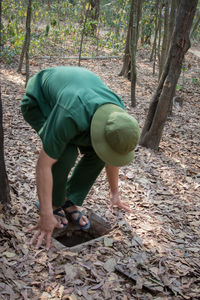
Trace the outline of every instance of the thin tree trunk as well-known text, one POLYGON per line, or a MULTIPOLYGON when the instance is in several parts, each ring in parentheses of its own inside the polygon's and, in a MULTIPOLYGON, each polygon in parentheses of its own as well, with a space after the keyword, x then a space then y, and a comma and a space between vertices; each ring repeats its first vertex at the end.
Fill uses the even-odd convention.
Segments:
POLYGON ((3 49, 2 36, 2 0, 0 0, 0 51, 1 53, 3 49))
POLYGON ((81 36, 81 40, 80 44, 79 55, 78 66, 82 65, 81 64, 81 58, 82 50, 83 42, 85 31, 86 23, 88 18, 89 12, 89 4, 85 11, 85 17, 83 26, 81 36))
POLYGON ((160 40, 161 34, 160 35, 159 30, 161 30, 161 22, 160 17, 161 19, 162 6, 162 2, 158 1, 157 6, 158 4, 158 13, 157 11, 158 15, 157 22, 157 27, 155 39, 155 48, 153 58, 152 56, 153 62, 153 75, 155 75, 156 61, 156 60, 158 56, 158 61, 159 63, 160 55, 160 46, 161 38, 160 40), (158 43, 157 40, 157 36, 158 38, 158 43))
MULTIPOLYGON (((3 206, 4 209, 8 209, 10 201, 10 192, 8 179, 6 169, 4 155, 4 142, 3 123, 3 112, 2 108, 1 89, 1 85, 0 87, 0 202, 3 206)), ((0 0, 0 51, 2 51, 2 46, 3 48, 2 41, 2 1, 0 0)))
POLYGON ((154 54, 152 60, 153 58, 153 75, 155 75, 156 64, 156 60, 158 56, 158 61, 159 63, 160 47, 160 41, 159 30, 161 26, 161 21, 159 19, 161 16, 162 6, 162 2, 158 1, 158 12, 157 27, 155 39, 155 47, 154 54), (157 39, 158 37, 158 41, 157 43, 157 39))
POLYGON ((4 208, 7 208, 9 203, 10 203, 10 192, 8 180, 5 163, 4 154, 4 142, 3 123, 3 114, 2 109, 1 90, 1 86, 0 89, 0 203, 3 204, 4 208))
POLYGON ((139 39, 139 34, 140 30, 139 26, 142 13, 143 0, 139 0, 138 3, 137 18, 137 44, 139 39))
MULTIPOLYGON (((173 31, 175 27, 175 24, 177 12, 178 7, 177 6, 177 1, 175 0, 169 0, 171 1, 170 6, 170 14, 169 27, 168 31, 169 29, 168 40, 168 44, 167 48, 169 49, 170 48, 171 38, 172 34, 173 36, 173 31)), ((172 114, 173 104, 171 100, 169 111, 169 115, 171 116, 172 114)))
POLYGON ((170 0, 170 12, 169 23, 168 34, 167 45, 167 49, 171 48, 170 47, 171 38, 173 33, 173 31, 175 27, 176 13, 177 13, 176 6, 176 0, 170 0))
POLYGON ((159 35, 158 40, 157 52, 158 58, 158 64, 160 67, 161 55, 161 41, 162 25, 162 17, 161 19, 162 13, 162 2, 160 2, 159 10, 158 25, 158 37, 159 35))
POLYGON ((200 11, 198 11, 197 14, 197 18, 192 28, 190 36, 192 38, 200 22, 200 11))
POLYGON ((162 72, 164 68, 165 62, 167 57, 168 49, 167 50, 168 42, 168 30, 169 12, 169 0, 166 0, 165 2, 165 6, 164 23, 164 33, 162 43, 162 47, 160 63, 159 68, 159 79, 161 76, 162 72))
MULTIPOLYGON (((29 53, 30 40, 31 32, 31 24, 32 6, 32 0, 29 0, 27 9, 26 26, 26 30, 24 43, 22 49, 21 56, 20 54, 20 59, 17 71, 19 73, 21 73, 22 69, 23 61, 24 61, 24 57, 26 54, 26 59, 28 59, 28 61, 26 61, 26 71, 30 72, 29 71, 29 66, 27 69, 27 64, 29 64, 29 54, 26 53, 29 53)), ((29 77, 29 73, 28 75, 26 73, 26 81, 27 83, 27 78, 29 77)))
POLYGON ((150 104, 148 113, 142 132, 140 140, 140 145, 151 148, 157 150, 160 142, 164 125, 168 115, 170 104, 174 95, 177 82, 181 72, 182 63, 185 55, 190 46, 189 34, 190 32, 198 1, 199 0, 182 0, 180 4, 176 21, 175 29, 173 34, 171 46, 165 67, 160 80, 158 87, 154 96, 150 104))
POLYGON ((140 40, 142 47, 144 44, 144 40, 145 36, 144 31, 144 23, 141 24, 141 29, 140 40))
POLYGON ((132 107, 135 107, 136 105, 136 82, 137 78, 136 67, 136 61, 137 43, 137 31, 138 27, 137 25, 138 17, 137 19, 138 11, 138 0, 133 0, 134 4, 132 7, 133 11, 133 23, 131 35, 131 103, 132 107))
POLYGON ((29 0, 29 2, 27 12, 27 16, 28 20, 26 30, 27 34, 26 45, 26 85, 29 79, 29 52, 31 36, 31 22, 32 6, 32 0, 29 0))
POLYGON ((23 45, 20 57, 20 59, 17 71, 19 73, 23 72, 22 71, 22 67, 25 53, 26 47, 26 40, 25 38, 23 45))
POLYGON ((133 18, 134 8, 133 10, 134 4, 134 0, 132 0, 131 4, 130 13, 128 29, 126 41, 125 52, 123 60, 123 66, 121 72, 120 71, 119 76, 122 76, 127 77, 130 70, 131 55, 130 50, 131 37, 133 24, 133 18))
POLYGON ((29 78, 29 47, 27 44, 26 53, 26 67, 25 65, 26 73, 26 80, 25 87, 27 85, 29 78))
MULTIPOLYGON (((99 46, 100 32, 100 26, 101 22, 100 24, 100 19, 98 15, 97 25, 96 32, 96 46, 97 44, 96 50, 96 54, 98 57, 99 50, 99 46)), ((100 14, 100 0, 99 1, 99 5, 98 3, 99 7, 99 16, 100 14)))
POLYGON ((158 14, 159 4, 159 0, 156 0, 155 7, 156 5, 156 9, 155 24, 155 30, 154 39, 153 43, 152 50, 150 57, 150 61, 152 61, 154 56, 154 54, 156 51, 157 33, 158 35, 158 14))

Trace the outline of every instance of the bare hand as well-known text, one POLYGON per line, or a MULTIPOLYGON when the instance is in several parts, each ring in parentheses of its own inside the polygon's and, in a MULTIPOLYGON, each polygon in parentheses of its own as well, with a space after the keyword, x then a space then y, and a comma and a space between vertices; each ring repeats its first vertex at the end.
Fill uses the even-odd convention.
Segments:
POLYGON ((119 208, 124 210, 128 212, 132 212, 132 210, 128 204, 124 202, 121 201, 119 195, 119 193, 114 194, 116 195, 111 195, 110 198, 111 203, 109 208, 113 213, 113 209, 115 205, 116 206, 119 208))
POLYGON ((49 250, 50 246, 51 239, 53 232, 54 228, 63 228, 63 225, 55 218, 53 214, 51 215, 40 216, 40 217, 36 226, 33 227, 28 230, 29 232, 32 231, 36 230, 36 231, 32 238, 30 242, 30 245, 37 241, 36 246, 37 250, 40 247, 44 238, 46 239, 46 249, 49 250))

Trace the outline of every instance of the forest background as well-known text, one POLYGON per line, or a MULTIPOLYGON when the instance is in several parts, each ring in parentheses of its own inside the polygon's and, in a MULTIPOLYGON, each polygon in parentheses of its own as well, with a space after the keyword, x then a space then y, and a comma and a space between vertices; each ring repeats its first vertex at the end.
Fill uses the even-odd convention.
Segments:
MULTIPOLYGON (((137 118, 142 130, 151 103, 163 72, 168 55, 178 12, 181 1, 102 1, 1 1, 1 78, 5 149, 5 158, 1 156, 1 163, 6 160, 9 190, 5 190, 2 207, 6 207, 6 213, 1 214, 1 228, 0 255, 2 272, 0 286, 2 299, 105 299, 197 299, 199 295, 199 183, 199 97, 200 93, 199 74, 200 2, 196 1, 195 13, 190 31, 192 49, 197 55, 188 53, 181 64, 181 73, 169 100, 170 108, 166 116, 164 131, 155 147, 138 147, 136 158, 133 164, 120 170, 120 186, 123 196, 135 210, 130 216, 115 210, 112 215, 107 208, 108 189, 103 172, 90 194, 85 206, 99 213, 115 226, 108 236, 101 241, 78 252, 60 251, 53 247, 49 254, 42 250, 36 251, 28 246, 25 228, 38 218, 33 203, 36 198, 34 175, 34 167, 41 143, 20 116, 19 102, 23 95, 28 78, 44 67, 59 65, 80 65, 95 71, 125 102, 128 111, 137 118), (160 150, 155 152, 149 148, 160 150)), ((3 149, 3 136, 1 132, 1 153, 3 149)))

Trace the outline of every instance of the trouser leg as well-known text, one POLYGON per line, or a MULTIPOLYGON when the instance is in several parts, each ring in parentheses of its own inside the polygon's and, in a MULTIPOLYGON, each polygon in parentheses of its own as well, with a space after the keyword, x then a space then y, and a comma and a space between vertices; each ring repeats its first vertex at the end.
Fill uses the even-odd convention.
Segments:
POLYGON ((64 205, 66 196, 65 194, 68 175, 70 171, 74 165, 78 155, 78 151, 76 146, 68 144, 64 152, 57 162, 53 165, 52 169, 53 181, 53 186, 52 201, 54 206, 60 206, 64 205))
POLYGON ((76 205, 81 206, 84 200, 93 184, 105 165, 105 163, 97 156, 92 147, 88 147, 86 148, 82 147, 81 149, 80 147, 81 152, 83 155, 74 170, 71 177, 67 183, 66 190, 66 195, 70 201, 71 201, 76 205))

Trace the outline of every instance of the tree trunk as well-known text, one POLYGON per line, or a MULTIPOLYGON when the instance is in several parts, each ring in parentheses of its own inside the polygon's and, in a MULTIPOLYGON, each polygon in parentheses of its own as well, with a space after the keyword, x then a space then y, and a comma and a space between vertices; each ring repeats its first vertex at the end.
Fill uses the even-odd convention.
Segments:
POLYGON ((159 9, 158 25, 158 44, 157 49, 158 63, 160 67, 161 53, 161 41, 162 25, 162 2, 160 2, 159 9))
POLYGON ((168 24, 169 20, 169 0, 166 0, 165 2, 165 6, 164 23, 164 31, 162 43, 162 47, 160 60, 159 69, 159 78, 160 78, 164 68, 167 56, 168 50, 167 48, 168 44, 168 38, 169 34, 168 30, 169 26, 168 24))
POLYGON ((1 53, 3 49, 2 36, 2 0, 0 0, 0 51, 1 53))
POLYGON ((154 39, 153 43, 152 50, 150 57, 150 61, 152 61, 155 56, 156 50, 157 37, 158 31, 158 18, 159 4, 159 0, 156 0, 155 6, 156 6, 155 24, 154 35, 154 39))
POLYGON ((31 36, 31 22, 32 6, 32 0, 29 0, 29 2, 27 12, 27 18, 28 20, 26 26, 26 31, 27 35, 26 40, 26 52, 25 50, 26 56, 26 85, 29 79, 29 52, 31 36))
POLYGON ((145 35, 144 32, 144 26, 145 28, 144 23, 142 23, 141 26, 140 36, 140 40, 142 47, 144 44, 145 35))
POLYGON ((138 25, 137 27, 138 19, 138 0, 133 0, 131 1, 135 4, 132 6, 133 12, 133 23, 131 35, 131 103, 132 107, 135 107, 136 105, 136 82, 137 78, 136 67, 136 61, 137 43, 137 39, 138 33, 137 35, 138 25))
MULTIPOLYGON (((177 0, 170 0, 170 14, 169 23, 169 27, 168 31, 169 31, 168 35, 168 39, 167 43, 168 43, 167 49, 171 48, 170 47, 171 39, 172 34, 173 36, 173 31, 175 27, 175 23, 178 6, 177 8, 177 0)), ((172 116, 173 104, 171 100, 169 111, 169 116, 172 116)))
POLYGON ((28 74, 26 74, 26 83, 29 76, 29 66, 27 68, 27 65, 29 65, 29 48, 30 44, 31 32, 31 24, 32 6, 32 0, 29 0, 27 9, 26 26, 26 30, 24 43, 22 49, 21 56, 20 54, 20 59, 17 71, 19 74, 22 70, 22 67, 25 54, 26 56, 26 73, 28 70, 28 74))
POLYGON ((4 208, 7 208, 9 203, 10 203, 10 192, 7 174, 6 171, 4 155, 4 143, 3 124, 3 115, 2 110, 1 91, 1 86, 0 89, 0 203, 3 204, 4 208))
POLYGON ((137 13, 137 42, 138 44, 139 36, 140 28, 139 28, 141 16, 142 14, 143 0, 139 0, 137 6, 138 6, 137 13))
POLYGON ((200 22, 200 11, 198 11, 196 15, 196 19, 194 23, 191 31, 190 36, 192 38, 200 22))
POLYGON ((88 19, 89 11, 90 7, 89 9, 89 4, 85 11, 85 17, 82 30, 81 37, 80 45, 79 54, 78 66, 80 67, 81 63, 81 58, 82 52, 83 42, 85 31, 87 19, 88 19))
POLYGON ((127 36, 126 41, 125 52, 123 60, 123 66, 121 71, 119 75, 120 76, 128 77, 128 72, 129 74, 131 63, 131 56, 130 49, 131 37, 133 25, 133 21, 134 7, 134 0, 132 0, 130 12, 129 22, 127 36))
POLYGON ((172 37, 174 28, 175 28, 175 23, 177 11, 176 2, 176 0, 171 0, 170 3, 170 10, 169 23, 168 32, 167 49, 171 48, 170 47, 171 37, 172 37))
POLYGON ((137 44, 139 36, 139 24, 141 16, 143 0, 140 1, 136 0, 132 0, 131 5, 130 12, 129 23, 128 28, 126 41, 125 52, 123 59, 123 66, 121 71, 119 74, 119 76, 123 76, 128 78, 129 79, 130 79, 129 74, 130 76, 131 68, 132 46, 131 46, 133 34, 133 23, 136 22, 136 25, 134 25, 136 32, 136 38, 135 36, 136 42, 136 51, 137 49, 137 44), (134 11, 134 6, 137 6, 136 11, 134 11), (134 22, 134 12, 135 14, 135 18, 136 18, 134 22), (137 2, 137 5, 134 4, 137 2))
POLYGON ((190 46, 189 36, 197 5, 198 0, 182 0, 179 7, 178 14, 176 20, 176 24, 174 32, 172 37, 172 41, 166 64, 159 83, 158 87, 154 96, 150 104, 148 113, 141 135, 140 141, 140 145, 156 150, 158 149, 162 134, 165 122, 167 118, 170 105, 174 95, 177 82, 181 72, 182 63, 185 55, 190 46))
POLYGON ((155 36, 155 46, 154 53, 152 50, 153 58, 152 56, 153 62, 153 75, 155 75, 156 64, 156 60, 158 56, 158 62, 160 59, 160 50, 161 34, 161 22, 162 6, 162 2, 158 1, 157 6, 158 4, 157 12, 158 16, 157 21, 156 27, 157 25, 155 36), (157 42, 157 38, 158 36, 158 40, 157 42))

